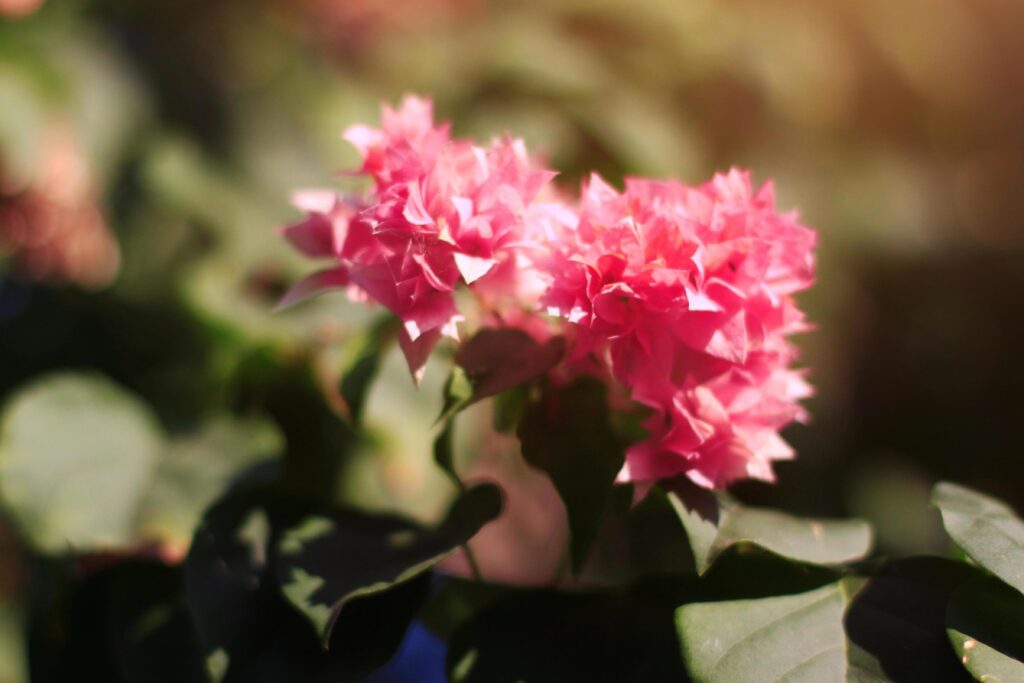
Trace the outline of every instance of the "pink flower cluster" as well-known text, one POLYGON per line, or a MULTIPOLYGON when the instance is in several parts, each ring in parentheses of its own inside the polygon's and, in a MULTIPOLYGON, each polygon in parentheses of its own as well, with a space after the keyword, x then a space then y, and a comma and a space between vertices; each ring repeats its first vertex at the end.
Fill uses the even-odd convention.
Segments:
POLYGON ((799 224, 794 215, 777 214, 771 184, 755 192, 746 173, 733 170, 701 186, 629 178, 624 192, 617 192, 594 175, 584 188, 576 226, 552 242, 547 269, 552 281, 542 301, 548 313, 568 320, 577 329, 572 360, 592 359, 630 390, 632 399, 652 409, 645 426, 650 436, 629 450, 621 479, 643 481, 685 474, 700 485, 718 488, 737 478, 772 479, 771 461, 793 456, 777 431, 805 414, 796 402, 811 392, 800 372, 789 368, 797 353, 785 336, 807 327, 791 295, 813 283, 815 233, 799 224))
POLYGON ((786 337, 807 327, 792 295, 813 283, 816 234, 799 223, 795 214, 778 213, 770 183, 755 191, 747 173, 734 170, 695 188, 678 182, 629 179, 621 193, 594 175, 584 186, 579 201, 560 199, 549 184, 555 174, 536 166, 519 140, 503 138, 485 147, 451 137, 447 126, 435 126, 430 103, 410 96, 397 111, 385 107, 381 129, 355 126, 345 133, 363 157, 362 173, 373 180, 373 191, 362 202, 328 193, 298 195, 296 203, 309 214, 306 220, 285 229, 285 235, 303 254, 330 259, 333 265, 299 283, 285 302, 329 288, 346 287, 354 297, 373 299, 403 320, 402 346, 415 376, 442 334, 457 338, 456 324, 462 319, 454 294, 463 284, 489 314, 502 302, 513 302, 522 315, 497 318, 531 327, 543 314, 560 321, 572 346, 565 366, 572 372, 589 372, 612 378, 651 413, 644 424, 649 436, 629 449, 620 480, 647 481, 684 474, 702 486, 717 488, 739 478, 773 479, 771 461, 793 457, 778 430, 806 415, 797 402, 811 392, 800 371, 790 368, 797 352, 786 337))

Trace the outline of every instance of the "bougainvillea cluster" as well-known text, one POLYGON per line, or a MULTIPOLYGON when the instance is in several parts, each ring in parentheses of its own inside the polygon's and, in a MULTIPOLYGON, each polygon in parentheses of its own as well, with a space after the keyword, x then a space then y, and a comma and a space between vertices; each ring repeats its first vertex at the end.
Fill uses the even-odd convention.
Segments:
POLYGON ((628 448, 621 481, 650 481, 683 474, 704 487, 719 488, 738 478, 772 479, 771 461, 793 457, 778 430, 806 415, 798 402, 812 391, 800 371, 791 368, 797 354, 787 336, 807 328, 793 295, 813 283, 816 233, 800 224, 795 214, 777 212, 771 183, 755 189, 747 172, 732 170, 698 186, 630 177, 620 192, 595 175, 585 182, 578 200, 561 194, 551 183, 555 175, 530 156, 521 141, 504 136, 485 146, 452 137, 448 126, 434 124, 431 102, 408 96, 397 110, 384 107, 381 127, 354 126, 344 134, 364 159, 359 173, 372 181, 372 190, 358 198, 329 192, 299 193, 295 203, 309 214, 304 221, 285 228, 284 235, 305 255, 328 260, 331 266, 302 280, 286 298, 285 304, 326 289, 346 287, 352 297, 382 304, 402 320, 401 344, 414 375, 420 373, 431 350, 443 335, 458 339, 458 324, 465 318, 455 291, 467 289, 487 324, 520 326, 535 334, 553 320, 570 342, 561 374, 585 372, 602 376, 625 390, 632 401, 649 409, 645 438, 628 448))

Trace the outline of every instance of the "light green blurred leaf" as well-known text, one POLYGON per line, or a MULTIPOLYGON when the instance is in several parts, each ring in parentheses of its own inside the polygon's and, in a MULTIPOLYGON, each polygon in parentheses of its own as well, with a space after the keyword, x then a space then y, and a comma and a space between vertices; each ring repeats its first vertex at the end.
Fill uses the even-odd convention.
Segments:
POLYGON ((64 373, 39 380, 19 391, 4 410, 0 446, 0 496, 19 528, 40 551, 51 553, 130 548, 144 542, 158 542, 166 552, 185 552, 203 511, 243 469, 275 456, 283 444, 276 427, 260 420, 234 420, 227 417, 215 418, 196 433, 168 441, 146 404, 106 379, 93 375, 64 373))
POLYGON ((0 429, 0 491, 5 505, 20 529, 38 549, 48 552, 94 549, 128 544, 133 538, 135 514, 156 468, 162 446, 162 434, 154 417, 143 403, 106 379, 92 375, 65 374, 44 378, 19 391, 5 408, 0 429))
POLYGON ((237 420, 221 417, 215 419, 196 434, 171 441, 157 467, 152 485, 147 492, 139 515, 138 532, 143 539, 159 539, 183 548, 187 547, 204 511, 230 484, 237 475, 247 468, 272 459, 279 453, 283 445, 282 437, 273 424, 259 420, 237 420))
POLYGON ((1010 507, 995 499, 959 485, 944 482, 938 484, 933 491, 932 502, 941 512, 945 528, 954 541, 976 562, 1018 590, 1024 592, 1024 522, 1010 507))

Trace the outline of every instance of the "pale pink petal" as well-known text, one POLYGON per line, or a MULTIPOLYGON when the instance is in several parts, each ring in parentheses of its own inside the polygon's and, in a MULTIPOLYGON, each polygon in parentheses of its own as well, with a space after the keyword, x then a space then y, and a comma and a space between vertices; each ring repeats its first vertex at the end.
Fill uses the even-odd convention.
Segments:
POLYGON ((464 280, 467 284, 471 284, 488 273, 493 268, 497 261, 491 258, 481 258, 457 252, 455 252, 454 259, 457 267, 464 280))

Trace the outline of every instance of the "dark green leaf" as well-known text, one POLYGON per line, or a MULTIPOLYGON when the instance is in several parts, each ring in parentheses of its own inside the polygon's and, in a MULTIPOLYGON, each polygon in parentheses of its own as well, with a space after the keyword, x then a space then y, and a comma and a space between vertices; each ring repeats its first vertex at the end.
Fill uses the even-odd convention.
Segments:
POLYGON ((753 545, 741 544, 725 549, 706 573, 699 578, 697 597, 702 601, 741 600, 772 597, 789 594, 805 593, 836 582, 841 578, 839 572, 832 568, 792 561, 753 545))
MULTIPOLYGON (((54 592, 52 601, 46 604, 46 593, 38 593, 30 650, 32 680, 57 681, 81 679, 128 682, 202 683, 206 681, 202 652, 194 626, 185 604, 181 568, 147 560, 127 559, 72 580, 65 576, 62 589, 54 592)), ((47 580, 61 581, 53 567, 47 570, 37 567, 47 580)))
POLYGON ((775 511, 748 507, 721 497, 715 497, 708 492, 678 488, 668 494, 689 537, 698 573, 704 573, 723 550, 737 543, 752 543, 781 556, 801 562, 823 565, 839 565, 863 558, 871 548, 871 529, 866 523, 858 520, 822 520, 797 517, 775 511))
POLYGON ((671 606, 643 601, 635 597, 517 590, 487 606, 456 631, 450 642, 448 656, 449 679, 454 683, 618 683, 629 681, 677 683, 686 680, 674 634, 671 606))
POLYGON ((845 601, 840 585, 833 583, 806 593, 750 600, 687 604, 677 610, 677 623, 684 659, 693 679, 700 682, 767 683, 778 681, 806 681, 810 683, 844 683, 847 668, 842 618, 845 601))
POLYGON ((284 438, 286 447, 282 468, 282 487, 291 494, 325 506, 336 502, 340 487, 339 482, 346 460, 352 456, 360 442, 360 436, 326 401, 311 360, 304 356, 286 363, 273 355, 254 353, 245 358, 239 392, 244 395, 244 406, 252 411, 269 414, 276 422, 284 438))
POLYGON ((939 483, 933 491, 932 502, 941 512, 944 526, 952 538, 976 562, 1018 590, 1024 593, 1024 521, 1006 505, 997 500, 967 488, 949 483, 939 483))
POLYGON ((679 519, 666 495, 656 486, 634 505, 632 485, 620 485, 613 488, 613 500, 610 511, 596 539, 582 577, 584 581, 608 585, 628 584, 645 577, 674 574, 691 573, 694 562, 685 533, 680 533, 679 519))
POLYGON ((365 334, 350 342, 343 365, 340 387, 341 395, 345 402, 349 417, 354 424, 359 424, 370 386, 379 369, 382 358, 398 332, 398 320, 390 316, 371 327, 365 334))
POLYGON ((338 511, 328 516, 309 516, 283 534, 278 544, 278 576, 284 593, 288 600, 309 619, 325 642, 330 638, 332 628, 338 617, 355 599, 376 594, 417 577, 472 538, 480 528, 500 514, 502 502, 500 489, 486 483, 467 490, 455 500, 446 519, 434 530, 425 530, 398 517, 338 511))
POLYGON ((276 539, 305 519, 327 513, 309 509, 305 503, 263 491, 238 490, 209 510, 195 538, 185 567, 188 602, 205 652, 208 669, 217 680, 272 683, 277 681, 314 682, 358 681, 392 657, 430 585, 427 574, 389 590, 353 602, 337 621, 327 649, 311 624, 283 595, 274 569, 280 564, 275 555, 276 539))
POLYGON ((119 667, 126 681, 144 683, 165 681, 169 683, 201 682, 207 679, 199 640, 185 600, 181 567, 170 567, 159 563, 131 561, 113 568, 109 591, 109 618, 110 638, 119 667))
POLYGON ((963 563, 936 558, 921 557, 892 562, 881 567, 858 585, 850 584, 853 594, 845 619, 846 634, 850 642, 851 671, 855 670, 862 680, 875 680, 884 676, 883 680, 911 683, 922 681, 966 681, 970 679, 959 664, 947 639, 945 620, 949 598, 958 587, 978 573, 963 563))
POLYGON ((473 387, 464 369, 456 365, 447 378, 444 390, 444 403, 439 421, 449 422, 461 410, 473 402, 473 387))
POLYGON ((443 640, 448 641, 455 630, 483 609, 506 594, 507 589, 500 585, 448 576, 437 581, 438 586, 417 616, 427 628, 443 640))
POLYGON ((614 481, 623 464, 624 448, 610 424, 604 384, 584 377, 565 387, 549 389, 539 401, 528 406, 518 427, 524 460, 548 474, 566 507, 571 536, 570 545, 573 571, 579 572, 611 504, 614 481))
POLYGON ((449 418, 443 424, 443 426, 434 443, 434 460, 438 465, 449 477, 458 488, 463 488, 463 485, 454 468, 453 435, 453 419, 449 418))
POLYGON ((947 609, 946 619, 948 636, 962 664, 977 680, 995 683, 1015 681, 1024 681, 1024 596, 1005 584, 991 577, 985 576, 968 581, 953 594, 947 609))
POLYGON ((46 553, 127 546, 133 539, 137 509, 151 480, 164 444, 163 435, 154 417, 143 403, 106 379, 93 375, 64 374, 41 379, 19 392, 4 409, 0 440, 0 493, 9 512, 31 542, 46 553))

